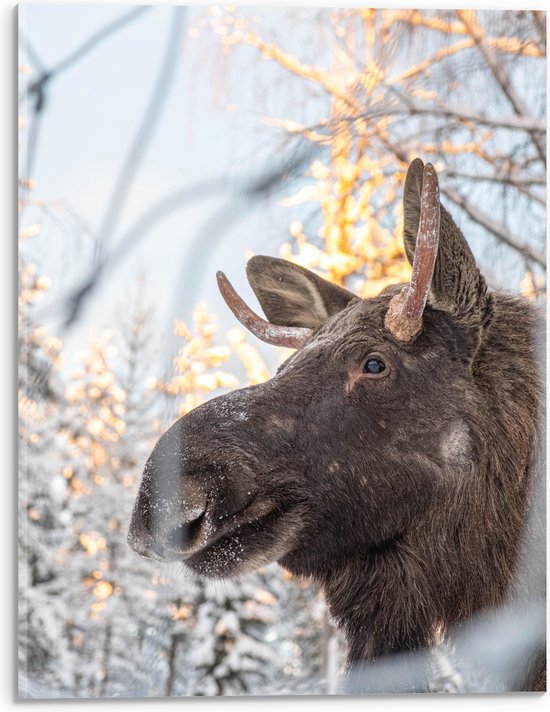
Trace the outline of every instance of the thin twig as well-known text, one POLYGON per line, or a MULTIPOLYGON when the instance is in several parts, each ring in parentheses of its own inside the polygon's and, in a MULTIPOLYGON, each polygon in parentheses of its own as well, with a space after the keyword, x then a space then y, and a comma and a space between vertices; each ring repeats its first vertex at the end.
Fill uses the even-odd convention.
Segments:
POLYGON ((530 200, 539 204, 543 207, 546 207, 546 201, 545 197, 539 196, 527 187, 525 182, 520 181, 516 181, 513 177, 499 174, 491 175, 475 174, 463 173, 459 171, 453 171, 452 169, 443 171, 447 176, 465 179, 475 182, 490 182, 497 183, 505 187, 510 187, 514 188, 524 195, 530 200))
MULTIPOLYGON (((95 290, 107 271, 129 254, 150 231, 153 226, 162 218, 166 217, 169 213, 182 208, 190 202, 205 199, 221 193, 227 189, 227 179, 221 178, 214 180, 206 180, 198 184, 175 191, 145 211, 121 237, 109 253, 100 255, 89 275, 65 301, 66 312, 65 329, 71 326, 87 300, 95 290)), ((235 181, 239 187, 231 193, 228 204, 232 205, 239 199, 247 199, 250 204, 279 190, 286 180, 296 175, 311 158, 314 150, 309 144, 301 151, 294 149, 291 158, 268 171, 263 171, 260 178, 252 181, 248 179, 239 179, 235 181)), ((223 235, 233 217, 225 222, 221 221, 219 229, 216 234, 223 235)), ((200 243, 203 249, 205 231, 202 229, 200 243)), ((228 211, 227 205, 219 212, 228 211)), ((212 225, 215 220, 210 220, 207 224, 212 225)), ((52 311, 56 306, 51 304, 52 311)))
POLYGON ((176 58, 180 44, 183 19, 185 7, 174 7, 173 20, 170 24, 169 35, 163 60, 161 64, 156 82, 141 122, 121 169, 102 222, 98 232, 98 244, 99 254, 104 246, 109 240, 123 209, 129 192, 134 179, 162 115, 177 68, 176 58))
MULTIPOLYGON (((476 21, 474 13, 469 10, 457 10, 457 14, 465 25, 476 44, 486 63, 501 89, 508 100, 514 111, 519 117, 526 117, 528 114, 521 98, 516 92, 504 69, 503 65, 494 51, 487 41, 483 30, 476 21)), ((546 166, 546 150, 538 134, 540 132, 531 130, 532 139, 541 160, 546 166)))
POLYGON ((50 70, 50 74, 57 75, 64 71, 81 59, 98 45, 110 36, 152 9, 151 6, 140 6, 129 11, 113 22, 100 29, 74 51, 67 56, 58 63, 50 70))
POLYGON ((437 172, 444 174, 450 177, 454 177, 474 181, 501 183, 508 183, 515 186, 529 186, 534 185, 546 187, 546 178, 538 176, 531 177, 527 176, 519 177, 508 173, 504 174, 497 172, 491 174, 487 174, 468 172, 445 167, 437 172))
POLYGON ((492 234, 500 241, 507 245, 525 257, 546 268, 546 257, 525 243, 521 243, 508 231, 506 227, 489 216, 467 201, 466 198, 457 192, 447 187, 442 187, 441 191, 446 197, 459 207, 475 222, 483 227, 492 234))
POLYGON ((122 17, 107 25, 95 33, 76 50, 64 58, 52 68, 48 69, 31 43, 24 35, 20 34, 19 39, 32 64, 39 73, 38 77, 26 88, 26 96, 33 102, 32 111, 32 117, 29 121, 30 125, 26 156, 26 176, 27 180, 31 177, 34 167, 38 138, 42 116, 48 99, 48 89, 53 79, 81 59, 105 39, 151 9, 150 7, 140 7, 124 14, 122 17))

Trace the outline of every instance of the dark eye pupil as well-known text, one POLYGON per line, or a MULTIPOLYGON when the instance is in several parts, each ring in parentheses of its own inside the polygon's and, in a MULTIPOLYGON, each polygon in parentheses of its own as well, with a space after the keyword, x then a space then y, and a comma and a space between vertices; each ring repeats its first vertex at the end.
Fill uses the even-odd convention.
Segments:
POLYGON ((385 370, 386 366, 384 362, 379 359, 373 358, 366 361, 364 369, 365 373, 377 374, 385 370))

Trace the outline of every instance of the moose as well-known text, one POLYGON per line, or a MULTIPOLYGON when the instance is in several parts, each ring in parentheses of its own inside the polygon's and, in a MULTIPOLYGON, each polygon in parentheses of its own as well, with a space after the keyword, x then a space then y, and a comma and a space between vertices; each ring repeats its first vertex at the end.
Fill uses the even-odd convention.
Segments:
MULTIPOLYGON (((145 466, 127 540, 139 555, 161 561, 179 561, 201 576, 220 578, 239 576, 275 561, 295 575, 312 578, 323 591, 332 617, 346 637, 350 667, 430 648, 481 612, 494 610, 513 596, 540 459, 544 402, 539 341, 544 324, 533 303, 523 298, 490 290, 461 231, 440 202, 438 178, 434 167, 418 158, 409 165, 404 187, 404 248, 413 271, 410 283, 386 287, 377 297, 364 299, 300 266, 278 258, 254 255, 247 263, 247 278, 268 320, 261 318, 245 304, 221 271, 216 278, 225 301, 238 320, 263 342, 295 349, 271 380, 213 398, 177 421, 159 440, 145 466)), ((545 690, 545 653, 537 651, 517 689, 545 690)))

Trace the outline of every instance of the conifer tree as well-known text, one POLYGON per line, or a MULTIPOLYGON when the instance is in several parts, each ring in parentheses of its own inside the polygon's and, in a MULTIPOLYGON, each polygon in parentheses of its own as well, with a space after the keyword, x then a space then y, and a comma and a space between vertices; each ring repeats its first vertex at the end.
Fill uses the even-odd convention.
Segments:
POLYGON ((70 454, 70 467, 65 469, 71 492, 72 528, 70 577, 72 598, 68 606, 72 633, 79 656, 78 694, 103 697, 164 694, 165 683, 174 593, 171 575, 137 556, 127 546, 126 537, 136 492, 146 458, 157 434, 154 425, 154 400, 157 394, 144 386, 152 358, 150 344, 154 339, 150 326, 153 321, 150 309, 137 297, 121 322, 116 347, 113 332, 107 331, 92 338, 89 349, 81 355, 81 369, 73 375, 67 389, 70 417, 66 421, 64 431, 70 454))
POLYGON ((59 428, 63 418, 65 406, 58 373, 61 344, 43 328, 36 325, 33 318, 33 306, 39 302, 50 285, 46 277, 38 276, 35 266, 21 261, 19 268, 19 494, 19 577, 19 691, 21 696, 63 696, 73 686, 74 655, 66 635, 64 594, 66 585, 63 566, 65 559, 64 541, 71 522, 67 488, 62 472, 65 454, 63 441, 59 437, 59 428))
MULTIPOLYGON (((276 600, 266 584, 268 576, 264 571, 235 581, 213 584, 203 581, 197 581, 198 590, 194 603, 193 646, 188 657, 192 663, 192 673, 188 695, 230 695, 252 693, 261 694, 277 669, 277 656, 273 646, 268 644, 269 633, 276 622, 276 600)), ((247 342, 242 331, 233 328, 227 335, 226 343, 221 345, 216 342, 217 325, 204 306, 200 305, 193 313, 193 329, 178 321, 175 331, 184 341, 174 361, 174 371, 170 379, 164 381, 158 380, 150 385, 178 403, 178 415, 184 415, 207 398, 225 389, 238 387, 240 381, 225 368, 236 366, 229 360, 236 357, 245 371, 248 383, 258 383, 269 378, 268 370, 255 348, 247 342)), ((280 575, 277 570, 269 576, 280 575)))

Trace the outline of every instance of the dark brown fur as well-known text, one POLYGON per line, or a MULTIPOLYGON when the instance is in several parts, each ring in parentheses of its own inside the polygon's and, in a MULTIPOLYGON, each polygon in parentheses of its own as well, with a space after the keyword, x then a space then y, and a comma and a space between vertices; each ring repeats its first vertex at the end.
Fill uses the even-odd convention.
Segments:
MULTIPOLYGON (((275 560, 296 574, 313 577, 322 587, 332 614, 347 635, 350 664, 434 645, 443 634, 480 611, 497 607, 512 596, 532 493, 543 420, 539 349, 542 322, 531 304, 521 298, 488 292, 465 240, 443 207, 438 259, 420 334, 410 344, 397 341, 383 326, 389 300, 402 286, 397 284, 374 299, 362 300, 301 268, 276 258, 256 257, 249 262, 248 277, 271 323, 315 328, 310 341, 289 358, 271 381, 211 400, 176 423, 160 440, 146 465, 128 540, 140 554, 165 560, 182 560, 197 573, 217 577, 234 576, 275 560), (362 370, 367 354, 381 354, 389 369, 388 378, 369 379, 362 370)), ((412 261, 418 221, 420 164, 412 163, 405 189, 405 246, 412 261)), ((543 665, 539 661, 538 680, 522 680, 525 689, 541 689, 543 665)))

